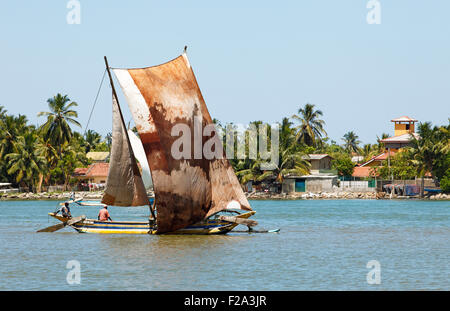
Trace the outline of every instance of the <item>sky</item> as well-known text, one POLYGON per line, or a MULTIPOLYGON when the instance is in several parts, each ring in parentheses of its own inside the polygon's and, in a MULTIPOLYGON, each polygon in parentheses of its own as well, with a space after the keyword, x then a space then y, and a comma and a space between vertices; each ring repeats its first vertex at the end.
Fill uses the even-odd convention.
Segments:
MULTIPOLYGON (((223 123, 247 124, 255 120, 273 123, 293 115, 307 102, 322 110, 328 137, 342 144, 342 135, 353 130, 363 143, 374 143, 383 132, 393 135, 393 125, 389 120, 405 115, 437 125, 447 124, 450 110, 450 0, 378 0, 380 7, 379 24, 369 24, 367 18, 374 10, 367 7, 369 0, 253 1, 148 1, 80 0, 80 24, 68 24, 67 19, 74 8, 66 8, 70 0, 3 1, 0 11, 0 80, 1 104, 11 114, 25 114, 32 124, 40 125, 45 122, 45 117, 37 117, 38 111, 48 111, 47 100, 58 93, 67 94, 70 99, 78 103, 77 109, 82 127, 72 129, 84 132, 105 67, 103 56, 107 56, 111 67, 127 68, 153 66, 175 58, 188 46, 188 56, 211 115, 223 123)), ((88 127, 104 135, 111 131, 111 91, 106 79, 88 127)), ((133 122, 123 95, 119 95, 125 120, 133 122)))

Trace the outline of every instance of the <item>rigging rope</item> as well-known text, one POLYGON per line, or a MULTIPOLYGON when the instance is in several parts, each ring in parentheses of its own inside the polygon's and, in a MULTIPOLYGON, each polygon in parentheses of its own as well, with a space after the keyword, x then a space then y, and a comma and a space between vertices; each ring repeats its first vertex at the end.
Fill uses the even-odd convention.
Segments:
POLYGON ((88 121, 85 128, 83 136, 85 136, 91 117, 97 101, 102 85, 107 71, 105 68, 103 75, 100 85, 98 89, 97 94, 95 98, 93 106, 90 113, 88 121))

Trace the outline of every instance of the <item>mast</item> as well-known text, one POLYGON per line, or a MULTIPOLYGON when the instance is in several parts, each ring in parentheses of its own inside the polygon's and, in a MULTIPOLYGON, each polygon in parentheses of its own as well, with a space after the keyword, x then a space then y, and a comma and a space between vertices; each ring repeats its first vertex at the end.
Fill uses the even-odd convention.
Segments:
MULTIPOLYGON (((125 124, 122 112, 120 106, 118 98, 114 85, 107 58, 108 57, 104 56, 105 63, 108 74, 110 80, 110 84, 111 86, 114 99, 117 103, 117 106, 121 121, 124 128, 125 128, 125 124)), ((129 147, 130 154, 134 161, 134 155, 133 151, 131 147, 131 144, 129 140, 128 134, 125 130, 125 133, 129 147)), ((154 220, 156 217, 154 211, 154 207, 151 206, 149 201, 147 198, 147 200, 151 214, 154 220)))

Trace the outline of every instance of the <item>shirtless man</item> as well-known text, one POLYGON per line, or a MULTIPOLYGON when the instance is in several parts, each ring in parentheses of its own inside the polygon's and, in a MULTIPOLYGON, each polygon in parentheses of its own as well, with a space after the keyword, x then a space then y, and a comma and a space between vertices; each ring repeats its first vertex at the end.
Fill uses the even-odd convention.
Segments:
POLYGON ((103 221, 108 221, 108 220, 112 221, 112 219, 110 217, 109 213, 107 209, 107 205, 105 205, 99 212, 98 216, 98 220, 103 221))

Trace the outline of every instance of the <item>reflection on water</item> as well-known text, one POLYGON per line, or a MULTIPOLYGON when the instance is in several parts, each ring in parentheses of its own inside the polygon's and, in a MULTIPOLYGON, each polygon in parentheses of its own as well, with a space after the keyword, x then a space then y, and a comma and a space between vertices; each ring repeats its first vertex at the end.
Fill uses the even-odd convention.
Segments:
MULTIPOLYGON (((255 216, 263 229, 281 228, 280 234, 258 234, 236 233, 215 236, 151 235, 119 235, 79 234, 69 227, 54 233, 35 233, 37 229, 56 223, 47 217, 47 212, 54 211, 55 201, 0 201, 0 290, 376 290, 449 290, 450 270, 448 266, 450 251, 450 207, 448 202, 339 200, 303 201, 255 201, 251 204, 257 212, 255 216), (380 285, 368 285, 366 281, 367 270, 366 265, 369 260, 377 260, 381 263, 382 281, 380 285), (68 285, 66 281, 67 270, 66 265, 69 260, 78 260, 81 265, 81 285, 68 285)), ((112 219, 123 220, 141 220, 148 212, 148 208, 126 208, 110 207, 112 219)), ((83 214, 95 219, 99 209, 93 207, 75 208, 71 209, 74 216, 83 214)))

